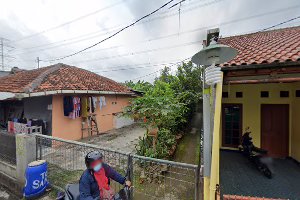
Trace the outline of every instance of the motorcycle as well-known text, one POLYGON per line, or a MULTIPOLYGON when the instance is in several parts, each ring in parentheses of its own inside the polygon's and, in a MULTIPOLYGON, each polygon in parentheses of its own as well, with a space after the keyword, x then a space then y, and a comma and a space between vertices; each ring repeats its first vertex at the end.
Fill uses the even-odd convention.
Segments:
POLYGON ((267 162, 265 161, 267 160, 265 155, 268 153, 267 150, 262 149, 255 146, 254 145, 252 141, 252 137, 250 136, 251 132, 249 129, 248 127, 242 137, 241 144, 239 147, 239 150, 255 165, 260 172, 264 174, 267 178, 271 179, 273 175, 271 170, 270 170, 267 162))
MULTIPOLYGON (((64 195, 59 198, 56 199, 61 200, 80 200, 79 184, 68 184, 65 188, 65 190, 64 195)), ((127 186, 124 187, 124 188, 120 190, 117 194, 114 195, 113 200, 129 200, 130 198, 130 188, 127 186)), ((103 200, 105 200, 104 198, 103 200)))
MULTIPOLYGON (((55 200, 80 200, 80 196, 79 183, 75 183, 77 184, 67 184, 65 188, 65 191, 58 194, 58 198, 55 200)), ((130 187, 126 185, 120 191, 113 196, 113 200, 129 200, 133 198, 131 198, 133 186, 130 187)), ((127 169, 126 176, 124 177, 128 178, 130 173, 129 169, 127 169)), ((100 200, 100 197, 97 199, 94 200, 100 200)), ((108 200, 106 199, 101 199, 102 200, 108 200)))

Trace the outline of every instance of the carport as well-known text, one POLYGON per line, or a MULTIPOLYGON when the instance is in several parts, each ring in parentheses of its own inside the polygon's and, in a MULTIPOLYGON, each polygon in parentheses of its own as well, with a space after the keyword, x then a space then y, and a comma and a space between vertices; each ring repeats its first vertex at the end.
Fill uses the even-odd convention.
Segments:
POLYGON ((274 175, 272 179, 269 179, 262 174, 255 166, 252 162, 251 162, 238 151, 225 150, 221 150, 220 155, 220 188, 222 196, 225 194, 247 196, 256 197, 277 198, 294 200, 299 199, 300 195, 300 189, 299 191, 300 181, 300 167, 298 163, 291 159, 273 159, 271 166, 271 169, 274 175))

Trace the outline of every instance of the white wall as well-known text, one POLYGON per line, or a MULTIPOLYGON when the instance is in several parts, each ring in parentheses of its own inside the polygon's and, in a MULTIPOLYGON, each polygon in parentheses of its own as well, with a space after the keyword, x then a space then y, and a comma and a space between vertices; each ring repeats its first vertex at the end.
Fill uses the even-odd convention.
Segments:
POLYGON ((114 128, 118 129, 126 126, 132 125, 134 122, 134 120, 129 118, 118 115, 116 116, 114 116, 114 128))

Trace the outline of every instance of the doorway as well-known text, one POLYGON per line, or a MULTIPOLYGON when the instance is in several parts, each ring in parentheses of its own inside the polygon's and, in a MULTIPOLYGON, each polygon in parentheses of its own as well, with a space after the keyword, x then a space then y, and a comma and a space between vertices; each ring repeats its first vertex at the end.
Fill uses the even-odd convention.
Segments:
POLYGON ((237 148, 240 143, 240 139, 242 135, 242 104, 223 104, 222 107, 222 146, 227 147, 232 147, 237 148))
POLYGON ((268 155, 272 157, 283 158, 288 156, 289 138, 289 104, 262 104, 261 107, 261 148, 268 150, 268 155))

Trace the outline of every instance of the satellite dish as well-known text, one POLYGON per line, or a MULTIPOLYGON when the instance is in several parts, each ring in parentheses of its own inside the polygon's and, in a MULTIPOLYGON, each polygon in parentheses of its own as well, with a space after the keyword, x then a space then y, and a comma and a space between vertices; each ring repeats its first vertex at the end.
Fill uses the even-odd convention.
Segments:
POLYGON ((237 50, 226 45, 220 44, 214 43, 216 42, 210 42, 212 43, 208 46, 204 48, 193 56, 192 58, 192 62, 198 65, 206 65, 219 64, 227 62, 231 60, 236 56, 237 56, 238 52, 237 50))

